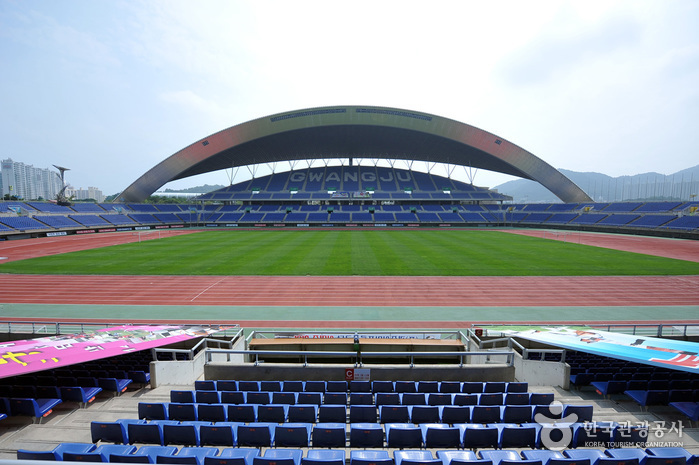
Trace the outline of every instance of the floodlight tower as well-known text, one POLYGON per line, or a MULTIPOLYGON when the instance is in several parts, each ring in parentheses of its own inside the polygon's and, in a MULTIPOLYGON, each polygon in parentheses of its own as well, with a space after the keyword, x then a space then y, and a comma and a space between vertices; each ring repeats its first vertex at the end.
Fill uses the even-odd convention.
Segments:
POLYGON ((62 187, 58 194, 57 193, 56 200, 58 205, 66 206, 70 206, 71 202, 66 198, 65 193, 67 186, 64 179, 65 175, 65 171, 70 169, 56 165, 52 165, 60 171, 58 175, 61 181, 62 187))

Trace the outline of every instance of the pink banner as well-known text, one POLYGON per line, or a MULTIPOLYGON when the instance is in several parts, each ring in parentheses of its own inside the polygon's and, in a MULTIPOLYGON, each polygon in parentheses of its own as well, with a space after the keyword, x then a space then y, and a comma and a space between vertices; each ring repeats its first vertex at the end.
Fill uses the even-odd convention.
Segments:
POLYGON ((177 342, 206 336, 232 327, 229 326, 208 325, 196 326, 164 325, 146 325, 138 326, 124 325, 106 328, 87 333, 55 336, 28 340, 11 341, 0 344, 0 378, 20 375, 105 358, 167 345, 177 342))

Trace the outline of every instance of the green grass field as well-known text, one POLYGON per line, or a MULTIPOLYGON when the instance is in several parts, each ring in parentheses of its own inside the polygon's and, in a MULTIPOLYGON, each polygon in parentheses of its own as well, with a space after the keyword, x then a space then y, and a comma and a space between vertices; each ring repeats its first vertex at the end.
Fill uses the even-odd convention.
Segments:
POLYGON ((313 230, 294 231, 282 230, 232 231, 211 231, 0 264, 0 273, 54 274, 151 275, 276 275, 455 276, 500 276, 655 275, 699 275, 699 263, 664 258, 493 231, 469 230, 313 230))

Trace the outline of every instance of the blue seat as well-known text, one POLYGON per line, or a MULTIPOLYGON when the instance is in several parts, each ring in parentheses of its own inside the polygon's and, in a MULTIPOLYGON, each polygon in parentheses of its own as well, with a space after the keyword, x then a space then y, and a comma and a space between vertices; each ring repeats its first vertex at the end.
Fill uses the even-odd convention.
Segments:
POLYGON ((560 420, 563 415, 563 405, 557 402, 549 405, 533 405, 532 414, 532 421, 541 423, 552 422, 556 420, 560 420))
POLYGON ((484 424, 491 423, 497 423, 501 421, 501 411, 500 406, 492 405, 488 406, 484 405, 471 406, 471 422, 474 423, 484 424))
POLYGON ((167 424, 163 425, 163 445, 176 444, 188 446, 200 446, 200 427, 204 425, 211 425, 211 422, 188 421, 177 424, 167 424))
POLYGON ((607 381, 594 381, 590 383, 596 390, 600 394, 607 398, 614 394, 623 393, 627 388, 627 381, 623 380, 611 380, 607 381))
POLYGON ((463 394, 454 394, 452 401, 453 405, 460 406, 467 406, 478 405, 479 394, 467 394, 461 393, 463 394))
POLYGON ((149 463, 153 464, 156 463, 157 456, 173 455, 177 452, 177 448, 173 446, 157 446, 145 445, 147 446, 142 446, 132 454, 110 454, 110 462, 121 463, 149 463))
POLYGON ((430 451, 424 450, 399 450, 393 452, 395 465, 441 465, 441 460, 435 459, 430 451))
POLYGON ((20 449, 17 452, 17 459, 28 460, 49 460, 62 461, 64 453, 88 453, 97 448, 94 444, 78 443, 61 443, 50 451, 35 451, 20 449))
POLYGON ((262 457, 258 456, 253 459, 253 465, 300 465, 303 452, 299 449, 267 449, 262 457))
POLYGON ((275 427, 275 447, 309 447, 311 440, 311 423, 286 423, 275 427))
POLYGON ((245 404, 246 400, 245 391, 220 391, 221 403, 228 404, 245 404))
POLYGON ((489 381, 484 383, 483 393, 502 393, 506 392, 507 384, 506 382, 501 382, 489 381))
POLYGON ((370 392, 351 392, 349 399, 349 406, 356 405, 375 405, 374 403, 373 394, 370 392))
POLYGON ((63 453, 63 461, 82 462, 110 462, 112 454, 121 455, 127 455, 132 454, 137 450, 136 446, 129 445, 109 444, 97 446, 93 451, 83 453, 67 451, 63 453))
POLYGON ((536 448, 538 445, 538 425, 530 424, 513 424, 504 423, 495 425, 499 432, 499 446, 501 449, 508 448, 536 448))
POLYGON ((562 417, 566 419, 565 421, 571 422, 573 423, 577 422, 581 423, 588 422, 592 421, 593 417, 593 405, 573 405, 567 404, 564 405, 562 417), (574 417, 569 417, 574 414, 574 417))
POLYGON ((394 392, 399 393, 413 393, 417 392, 417 386, 416 382, 412 381, 394 381, 394 392))
POLYGON ((204 464, 205 457, 211 457, 218 454, 218 449, 210 447, 182 447, 176 454, 172 455, 156 456, 156 463, 167 464, 177 464, 200 465, 204 464))
POLYGON ((498 448, 499 442, 499 431, 494 425, 470 424, 464 424, 462 425, 455 425, 461 430, 462 438, 462 442, 464 449, 498 448))
POLYGON ((501 408, 501 415, 503 423, 527 423, 531 422, 532 416, 532 406, 526 405, 506 405, 501 408))
POLYGON ((281 423, 286 421, 289 405, 285 404, 269 404, 267 405, 259 405, 257 411, 257 421, 262 422, 281 423))
POLYGON ((415 405, 413 406, 408 406, 410 418, 411 422, 416 424, 429 423, 438 423, 440 420, 440 410, 438 406, 432 405, 415 405))
POLYGON ((479 394, 483 392, 484 386, 484 382, 463 382, 461 392, 467 394, 479 394))
MULTIPOLYGON (((267 391, 248 391, 246 394, 246 403, 253 404, 263 405, 271 403, 271 392, 267 391)), ((242 380, 239 384, 243 384, 242 380)))
POLYGON ((323 402, 323 392, 300 392, 297 396, 297 404, 312 404, 320 406, 323 402))
POLYGON ((238 390, 240 391, 253 392, 257 392, 262 390, 261 386, 259 381, 253 381, 246 380, 242 381, 238 381, 238 390))
POLYGON ((302 458, 302 465, 345 465, 346 455, 345 450, 321 450, 313 449, 308 451, 306 457, 302 458))
POLYGON ((11 398, 9 399, 11 415, 27 415, 39 420, 40 421, 51 414, 54 407, 63 402, 61 399, 31 398, 11 398))
POLYGON ((508 382, 506 386, 506 388, 505 392, 510 393, 527 393, 528 391, 528 383, 526 382, 508 382))
POLYGON ((237 441, 239 446, 262 447, 270 447, 274 442, 274 424, 253 422, 246 425, 239 425, 237 429, 238 436, 237 441))
POLYGON ((528 460, 540 460, 543 465, 591 465, 589 458, 572 458, 564 456, 560 451, 550 450, 522 450, 522 456, 528 460))
POLYGON ((318 421, 324 423, 343 423, 347 421, 347 413, 345 405, 332 405, 324 404, 319 407, 318 412, 318 421))
POLYGON ((347 405, 347 392, 326 392, 323 398, 323 405, 347 405))
POLYGON ((614 432, 613 447, 617 448, 622 447, 638 447, 647 442, 648 428, 646 425, 640 424, 635 425, 629 424, 620 424, 614 432))
POLYGON ((500 392, 496 393, 490 392, 492 393, 485 393, 479 394, 478 399, 478 405, 500 406, 504 404, 504 393, 500 392))
POLYGON ((376 406, 372 405, 351 405, 349 409, 349 422, 352 423, 377 422, 377 411, 376 406))
POLYGON ((408 406, 396 405, 383 405, 379 407, 379 419, 381 423, 395 423, 406 422, 406 423, 410 421, 410 412, 408 406))
POLYGON ((204 460, 204 465, 252 465, 254 458, 260 455, 260 450, 256 448, 238 448, 234 449, 230 448, 226 448, 221 451, 219 455, 215 456, 207 456, 204 460))
POLYGON ((439 450, 437 453, 437 458, 441 460, 443 465, 464 465, 469 464, 488 465, 492 465, 491 461, 480 459, 472 450, 439 450))
POLYGON ((450 393, 429 393, 427 397, 427 404, 432 406, 449 405, 453 405, 453 395, 450 393))
POLYGON ((201 390, 199 391, 194 391, 195 395, 195 399, 194 402, 199 403, 210 404, 214 404, 221 403, 220 392, 218 391, 201 390))
POLYGON ((115 378, 98 378, 98 383, 101 388, 106 391, 110 391, 115 393, 116 396, 126 391, 128 387, 132 382, 132 380, 128 378, 121 379, 115 378))
POLYGON ((217 380, 216 383, 216 390, 221 392, 226 391, 239 391, 238 384, 238 382, 234 380, 217 380))
POLYGON ((138 416, 140 419, 153 420, 169 420, 168 411, 168 405, 164 403, 146 402, 138 402, 138 416))
POLYGON ((389 455, 388 451, 384 450, 352 450, 350 453, 350 465, 394 465, 394 460, 389 455))
POLYGON ((296 403, 297 392, 276 391, 278 392, 272 392, 272 404, 283 404, 292 405, 296 403))
MULTIPOLYGON (((227 412, 228 412, 226 404, 222 404, 197 404, 196 408, 197 412, 197 418, 201 421, 224 422, 228 420, 227 412)), ((208 392, 214 392, 212 391, 205 391, 208 392)))
POLYGON ((303 392, 304 388, 304 382, 302 381, 283 381, 282 384, 282 391, 287 392, 303 392))
POLYGON ((442 381, 439 385, 439 393, 447 393, 451 394, 456 393, 461 393, 461 382, 457 381, 442 381))
POLYGON ((504 405, 530 405, 530 394, 525 392, 511 392, 505 394, 504 399, 504 405))
MULTIPOLYGON (((596 465, 600 459, 604 460, 609 459, 609 456, 605 455, 603 451, 599 449, 567 449, 562 452, 565 457, 573 459, 582 460, 587 460, 590 465, 596 465)), ((635 464, 628 464, 631 465, 638 465, 637 460, 635 464)))
POLYGON ((375 394, 375 406, 388 405, 400 405, 400 394, 393 392, 379 392, 375 394))
POLYGON ((534 460, 522 459, 517 451, 511 450, 482 450, 478 452, 482 458, 492 461, 493 465, 511 465, 515 464, 522 465, 542 465, 541 460, 534 460))
POLYGON ((168 407, 168 414, 170 420, 184 421, 198 421, 197 410, 197 404, 191 403, 170 403, 168 407))
POLYGON ((312 443, 313 447, 345 447, 346 443, 346 429, 344 423, 317 423, 312 430, 312 443))
POLYGON ((100 441, 111 442, 118 444, 129 444, 127 425, 130 424, 145 424, 145 420, 131 419, 124 419, 111 422, 92 421, 90 427, 92 443, 95 443, 100 441))
POLYGON ((458 427, 440 423, 428 423, 420 425, 423 442, 426 448, 446 448, 455 447, 457 448, 461 446, 461 431, 458 427))
POLYGON ((401 401, 401 405, 427 405, 425 393, 403 393, 400 395, 401 401))
POLYGON ((347 392, 348 390, 348 382, 346 381, 336 381, 330 380, 332 381, 326 381, 326 392, 347 392))
MULTIPOLYGON (((630 448, 616 449, 606 449, 605 454, 612 458, 626 460, 638 460, 639 465, 649 465, 647 462, 649 455, 642 449, 634 447, 628 447, 630 448)), ((657 465, 663 462, 656 462, 657 465)))
POLYGON ((600 447, 604 445, 607 447, 611 447, 613 443, 616 430, 618 426, 615 422, 605 421, 595 421, 582 424, 574 429, 574 443, 575 447, 600 447))
POLYGON ((419 426, 408 423, 390 423, 385 425, 386 431, 386 437, 387 447, 392 448, 397 448, 401 449, 408 448, 422 448, 422 431, 419 426))
POLYGON ((218 422, 218 423, 207 425, 201 425, 199 429, 200 444, 210 446, 228 446, 232 447, 236 446, 237 428, 242 423, 232 422, 218 422))
POLYGON ((441 423, 451 424, 469 423, 471 411, 470 407, 466 406, 458 406, 450 405, 448 406, 439 406, 440 418, 441 423))
POLYGON ((571 423, 558 422, 554 423, 543 423, 545 424, 534 423, 539 430, 539 440, 541 447, 552 449, 576 447, 575 432, 577 428, 584 426, 584 423, 571 423))
POLYGON ((315 423, 317 419, 318 406, 313 404, 298 404, 289 406, 287 415, 288 422, 315 423))
POLYGON ((372 382, 367 380, 351 380, 348 385, 350 393, 372 393, 372 382))
POLYGON ((306 381, 304 384, 304 392, 313 392, 324 393, 326 390, 326 385, 325 381, 306 381))
POLYGON ((96 387, 86 387, 86 388, 75 386, 64 386, 60 387, 61 397, 62 401, 68 401, 79 402, 82 406, 86 406, 89 403, 93 402, 98 394, 102 391, 102 388, 96 387))
POLYGON ((530 405, 550 405, 554 400, 554 393, 531 393, 529 401, 530 405))
POLYGON ((417 382, 417 392, 428 393, 439 393, 439 381, 430 381, 422 380, 417 382))
POLYGON ((375 394, 380 393, 395 393, 394 386, 394 382, 390 381, 384 381, 378 380, 372 382, 372 390, 375 394))
MULTIPOLYGON (((195 392, 199 391, 185 390, 170 390, 170 402, 181 403, 195 403, 195 392)), ((217 392, 215 391, 208 391, 211 392, 217 392)))
POLYGON ((163 438, 163 426, 167 424, 178 424, 178 422, 174 420, 152 420, 147 423, 130 423, 126 425, 128 436, 129 444, 138 443, 164 445, 163 438))
POLYGON ((278 392, 282 391, 282 385, 281 381, 277 381, 268 380, 264 381, 260 381, 260 391, 274 392, 278 392))
POLYGON ((195 390, 199 391, 200 390, 207 390, 214 391, 218 390, 217 388, 217 384, 215 380, 197 380, 194 384, 195 390))
POLYGON ((697 460, 698 457, 692 454, 683 447, 652 447, 646 449, 646 453, 650 456, 657 457, 666 457, 670 458, 674 460, 677 457, 683 457, 688 465, 699 463, 697 460))
POLYGON ((642 407, 646 407, 650 405, 667 405, 669 402, 669 392, 666 390, 627 390, 623 393, 628 396, 642 407))
POLYGON ((228 404, 228 420, 236 422, 257 422, 257 410, 258 406, 251 404, 228 404))
POLYGON ((384 431, 382 425, 375 423, 355 423, 350 425, 349 447, 378 448, 382 448, 384 444, 384 431))

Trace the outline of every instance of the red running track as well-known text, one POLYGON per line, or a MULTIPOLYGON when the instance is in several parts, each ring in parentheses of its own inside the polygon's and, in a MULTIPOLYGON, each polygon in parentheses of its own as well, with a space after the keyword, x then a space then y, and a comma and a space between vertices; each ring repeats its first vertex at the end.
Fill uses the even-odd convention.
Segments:
POLYGON ((81 276, 62 277, 39 275, 5 275, 0 278, 0 294, 4 303, 124 305, 210 305, 261 306, 404 306, 447 307, 488 306, 696 306, 699 276, 559 277, 269 277, 243 276, 81 276))

